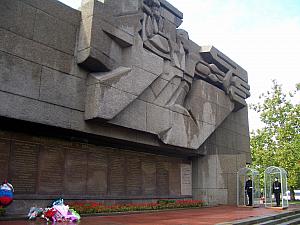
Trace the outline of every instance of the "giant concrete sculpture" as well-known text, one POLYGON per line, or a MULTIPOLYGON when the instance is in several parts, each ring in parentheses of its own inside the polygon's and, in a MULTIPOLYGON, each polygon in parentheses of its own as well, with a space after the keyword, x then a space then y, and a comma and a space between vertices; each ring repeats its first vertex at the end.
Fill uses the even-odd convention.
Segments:
POLYGON ((182 13, 165 0, 83 0, 79 10, 72 9, 55 0, 1 0, 0 5, 0 163, 0 179, 9 178, 16 189, 15 201, 10 213, 24 213, 31 204, 46 206, 49 199, 64 196, 65 200, 91 199, 104 202, 115 202, 154 201, 159 198, 187 198, 202 199, 210 205, 221 204, 234 204, 236 197, 236 171, 250 161, 249 136, 246 98, 250 96, 247 71, 213 46, 201 46, 189 39, 188 32, 179 28, 183 18, 182 13))
POLYGON ((110 123, 135 129, 155 134, 166 144, 188 148, 197 149, 233 110, 237 111, 246 105, 245 99, 250 96, 247 72, 242 68, 215 48, 211 46, 199 46, 189 39, 187 32, 177 28, 181 24, 182 14, 171 6, 166 1, 150 0, 146 1, 128 0, 119 4, 115 1, 110 1, 106 4, 98 1, 88 1, 82 6, 84 16, 81 26, 78 53, 78 63, 91 72, 88 79, 85 116, 86 120, 103 119, 110 123), (216 106, 207 101, 203 101, 203 92, 208 85, 213 85, 217 87, 217 92, 226 107, 220 109, 221 105, 217 102, 216 106), (136 113, 133 120, 126 120, 135 110, 137 104, 145 113, 136 113), (142 121, 151 120, 151 126, 144 126, 146 122, 136 125, 136 120, 142 121), (212 110, 219 110, 218 114, 212 110))

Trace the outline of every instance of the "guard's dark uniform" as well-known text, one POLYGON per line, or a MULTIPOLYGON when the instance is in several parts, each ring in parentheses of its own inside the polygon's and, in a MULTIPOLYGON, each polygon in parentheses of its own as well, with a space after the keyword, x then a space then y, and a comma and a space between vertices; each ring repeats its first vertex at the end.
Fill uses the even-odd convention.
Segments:
POLYGON ((253 187, 252 184, 252 180, 247 180, 245 185, 245 189, 247 193, 249 201, 248 204, 250 206, 252 206, 252 191, 253 187))
POLYGON ((281 187, 281 183, 279 181, 275 181, 273 184, 273 188, 272 190, 275 196, 276 202, 276 206, 279 207, 280 205, 280 201, 281 187))

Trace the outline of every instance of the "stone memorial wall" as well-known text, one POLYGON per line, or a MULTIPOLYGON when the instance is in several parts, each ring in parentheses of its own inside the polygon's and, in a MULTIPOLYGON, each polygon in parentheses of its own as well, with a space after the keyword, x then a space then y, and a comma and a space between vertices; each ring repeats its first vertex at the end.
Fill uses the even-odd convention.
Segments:
POLYGON ((236 171, 251 162, 249 140, 248 113, 246 99, 250 96, 247 72, 237 63, 213 46, 205 46, 190 40, 188 32, 180 28, 184 15, 166 0, 82 0, 82 5, 77 11, 56 0, 0 0, 0 179, 9 178, 16 188, 16 199, 10 213, 26 211, 29 204, 46 205, 51 198, 61 196, 71 199, 92 199, 100 201, 110 199, 111 203, 118 200, 147 199, 153 201, 158 198, 190 198, 204 200, 208 205, 225 204, 236 204, 236 171))

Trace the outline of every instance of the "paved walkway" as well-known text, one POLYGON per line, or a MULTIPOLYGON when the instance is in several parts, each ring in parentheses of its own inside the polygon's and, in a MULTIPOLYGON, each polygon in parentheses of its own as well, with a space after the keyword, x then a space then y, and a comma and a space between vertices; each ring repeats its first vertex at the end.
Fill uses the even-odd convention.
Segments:
MULTIPOLYGON (((263 215, 273 214, 277 212, 283 212, 279 209, 252 208, 238 208, 234 206, 217 206, 219 207, 180 210, 148 213, 144 213, 121 215, 108 216, 88 217, 81 218, 80 225, 213 225, 213 224, 225 222, 263 215)), ((0 221, 0 225, 23 225, 46 224, 37 222, 18 220, 20 221, 0 221)), ((69 225, 72 223, 66 223, 69 225)))

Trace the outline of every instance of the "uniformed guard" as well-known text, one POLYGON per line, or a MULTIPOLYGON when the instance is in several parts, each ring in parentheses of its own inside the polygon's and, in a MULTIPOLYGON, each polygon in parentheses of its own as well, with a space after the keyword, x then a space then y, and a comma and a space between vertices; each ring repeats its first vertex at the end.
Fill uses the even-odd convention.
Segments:
POLYGON ((248 202, 247 206, 252 206, 253 202, 252 204, 252 196, 253 198, 252 194, 253 195, 252 191, 253 187, 251 178, 249 175, 248 179, 245 184, 245 190, 247 194, 248 198, 248 202))
POLYGON ((280 205, 280 201, 281 187, 281 183, 279 182, 277 177, 276 176, 275 181, 273 184, 272 192, 274 193, 276 201, 276 207, 279 207, 280 205))

